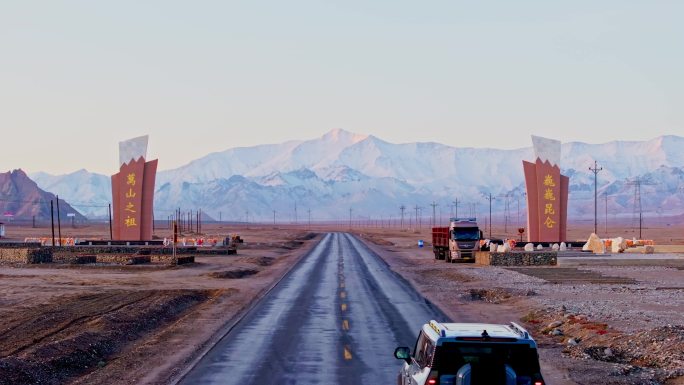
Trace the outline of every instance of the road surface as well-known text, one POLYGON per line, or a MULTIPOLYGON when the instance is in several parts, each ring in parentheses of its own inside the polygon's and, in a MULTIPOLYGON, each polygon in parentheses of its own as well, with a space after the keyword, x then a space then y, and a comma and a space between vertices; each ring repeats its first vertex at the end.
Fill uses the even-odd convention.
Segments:
POLYGON ((396 346, 413 346, 421 325, 431 319, 448 320, 444 314, 429 303, 397 275, 390 271, 386 264, 361 242, 349 234, 333 233, 326 235, 284 278, 281 282, 228 333, 188 374, 180 384, 186 385, 251 384, 394 384, 401 362, 392 357, 396 346))

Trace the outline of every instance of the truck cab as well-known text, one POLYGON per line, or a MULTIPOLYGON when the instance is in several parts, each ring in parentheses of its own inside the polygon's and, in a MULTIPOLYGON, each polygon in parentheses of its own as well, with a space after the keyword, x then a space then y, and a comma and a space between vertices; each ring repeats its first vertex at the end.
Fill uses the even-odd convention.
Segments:
POLYGON ((517 324, 511 323, 507 325, 476 323, 442 323, 432 320, 422 326, 412 354, 409 347, 398 347, 394 354, 396 358, 404 361, 397 378, 397 385, 544 385, 538 360, 537 345, 527 331, 517 324))
POLYGON ((474 259, 475 252, 479 250, 482 237, 482 232, 478 226, 475 218, 452 218, 450 222, 449 231, 449 250, 448 261, 463 259, 474 259))

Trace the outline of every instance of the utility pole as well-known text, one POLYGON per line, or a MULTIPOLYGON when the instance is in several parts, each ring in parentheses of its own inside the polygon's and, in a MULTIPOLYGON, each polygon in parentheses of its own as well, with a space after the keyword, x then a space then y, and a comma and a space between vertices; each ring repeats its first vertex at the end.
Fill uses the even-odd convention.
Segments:
MULTIPOLYGON (((642 237, 642 213, 641 196, 640 189, 641 185, 641 181, 639 177, 636 178, 635 187, 635 210, 636 208, 636 203, 638 200, 639 222, 639 239, 643 238, 642 237)), ((58 203, 58 214, 59 212, 59 201, 58 203)), ((59 217, 58 219, 58 224, 59 222, 59 217)))
POLYGON ((431 205, 433 210, 432 223, 432 227, 435 227, 436 219, 436 206, 438 206, 439 205, 435 203, 435 201, 433 201, 433 203, 431 205))
POLYGON ((642 237, 641 232, 643 225, 643 212, 641 204, 641 185, 652 185, 656 184, 650 180, 646 180, 636 177, 636 179, 625 184, 628 186, 634 186, 634 212, 633 219, 636 219, 637 211, 639 212, 639 240, 642 237))
POLYGON ((51 219, 52 239, 52 245, 53 247, 56 246, 55 243, 55 236, 54 217, 54 207, 53 200, 50 201, 51 213, 51 219))
POLYGON ((56 197, 57 214, 58 230, 59 244, 60 248, 62 246, 61 227, 60 210, 59 201, 59 197, 57 194, 56 197))
POLYGON ((351 231, 352 225, 352 212, 353 210, 350 206, 349 211, 349 228, 351 231))
POLYGON ((458 218, 458 208, 459 202, 458 198, 455 198, 455 200, 453 202, 455 209, 455 213, 454 217, 457 218, 458 218))
POLYGON ((415 221, 417 228, 420 228, 419 223, 418 217, 419 209, 420 209, 416 204, 414 208, 415 209, 416 221, 415 221))
POLYGON ((605 198, 605 234, 604 234, 607 238, 608 234, 608 195, 607 190, 604 194, 605 198))
POLYGON ((309 209, 307 210, 308 214, 308 221, 309 231, 311 228, 311 209, 309 209))
POLYGON ((597 165, 597 161, 595 160, 594 168, 589 167, 589 170, 593 172, 594 174, 595 200, 594 204, 595 202, 594 228, 594 232, 596 235, 597 231, 597 174, 604 168, 599 168, 597 165))
POLYGON ((276 210, 273 210, 273 223, 275 227, 276 221, 276 210))
POLYGON ((297 214, 297 204, 295 200, 294 207, 294 219, 295 225, 296 225, 298 221, 297 214))
POLYGON ((406 208, 405 205, 400 206, 401 214, 400 228, 403 230, 404 216, 404 212, 406 208))
POLYGON ((113 240, 113 236, 112 221, 112 214, 111 203, 109 203, 108 206, 109 225, 110 239, 111 240, 113 240))
POLYGON ((511 218, 511 202, 510 198, 512 193, 508 192, 510 193, 506 193, 506 209, 504 213, 504 232, 507 236, 508 234, 508 222, 511 218))
POLYGON ((507 234, 507 227, 510 217, 510 199, 508 199, 512 196, 512 192, 508 192, 504 195, 499 195, 499 198, 504 198, 504 233, 507 234))
POLYGON ((631 185, 635 186, 634 205, 634 218, 638 209, 639 234, 639 239, 643 238, 642 237, 643 213, 642 209, 641 196, 641 185, 655 185, 652 181, 648 180, 644 180, 637 176, 635 180, 628 183, 625 185, 631 185))
POLYGON ((488 200, 489 202, 489 237, 491 240, 492 234, 492 201, 496 199, 497 198, 493 197, 491 193, 487 193, 489 194, 483 194, 484 198, 488 200))

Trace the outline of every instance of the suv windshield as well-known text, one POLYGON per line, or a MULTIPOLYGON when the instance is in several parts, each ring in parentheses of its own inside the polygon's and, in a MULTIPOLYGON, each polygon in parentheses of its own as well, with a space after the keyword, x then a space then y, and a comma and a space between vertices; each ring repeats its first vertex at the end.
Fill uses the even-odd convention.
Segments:
POLYGON ((433 364, 433 370, 437 370, 440 375, 447 374, 456 374, 461 367, 467 364, 471 364, 474 384, 494 383, 498 377, 505 376, 505 365, 509 365, 516 373, 518 377, 525 376, 533 378, 540 374, 537 351, 526 344, 482 343, 446 343, 437 347, 433 364))
POLYGON ((476 227, 472 228, 454 228, 453 231, 452 236, 454 240, 463 241, 475 241, 479 240, 479 229, 476 227))

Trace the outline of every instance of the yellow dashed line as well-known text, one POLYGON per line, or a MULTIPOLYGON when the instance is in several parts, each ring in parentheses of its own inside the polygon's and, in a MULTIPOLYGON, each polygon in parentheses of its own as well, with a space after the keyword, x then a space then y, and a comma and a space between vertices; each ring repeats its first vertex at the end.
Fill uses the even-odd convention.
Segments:
MULTIPOLYGON (((350 345, 344 345, 343 350, 343 354, 344 360, 349 361, 353 359, 353 357, 350 345)), ((342 318, 342 329, 345 333, 349 332, 350 328, 350 323, 348 319, 342 318)), ((339 276, 339 288, 344 289, 345 287, 345 278, 344 273, 340 272, 338 278, 339 276)), ((344 290, 340 290, 339 297, 344 301, 347 297, 347 292, 344 290)), ((346 312, 348 308, 348 303, 341 303, 340 306, 342 313, 346 312)), ((339 264, 340 269, 344 268, 343 267, 343 263, 341 260, 339 264)))
POLYGON ((344 359, 347 360, 351 360, 353 359, 350 347, 347 345, 345 345, 344 348, 344 359))

